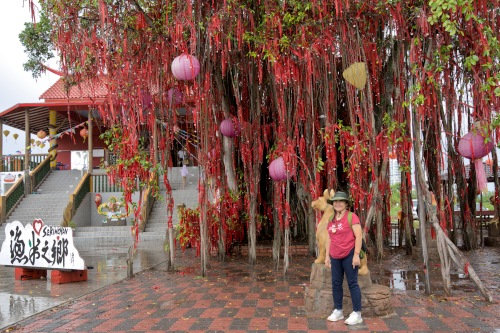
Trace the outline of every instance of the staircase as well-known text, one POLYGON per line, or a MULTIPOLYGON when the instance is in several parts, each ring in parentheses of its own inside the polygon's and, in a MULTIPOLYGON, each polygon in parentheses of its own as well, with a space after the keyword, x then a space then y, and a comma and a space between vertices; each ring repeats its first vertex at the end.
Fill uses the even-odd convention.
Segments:
MULTIPOLYGON (((182 178, 180 173, 181 167, 176 167, 169 170, 168 178, 172 189, 172 194, 174 201, 174 205, 172 214, 172 219, 174 227, 179 224, 179 218, 177 212, 177 206, 181 204, 185 204, 187 208, 198 208, 198 189, 199 171, 198 167, 188 167, 189 174, 184 189, 182 183, 182 178)), ((167 225, 167 216, 166 191, 162 178, 160 181, 160 194, 164 200, 156 200, 147 223, 144 231, 141 235, 161 234, 165 240, 167 225)))
MULTIPOLYGON (((121 246, 128 247, 133 244, 133 238, 131 232, 131 226, 78 226, 74 239, 74 243, 77 248, 87 248, 90 246, 98 247, 121 246)), ((159 185, 160 189, 160 194, 164 200, 156 200, 154 204, 144 231, 139 234, 139 244, 152 243, 163 244, 166 238, 167 222, 167 206, 165 201, 166 191, 162 178, 159 185)), ((169 169, 168 177, 171 186, 175 206, 183 203, 190 208, 196 208, 198 205, 198 167, 189 167, 189 173, 185 187, 182 186, 182 178, 180 172, 181 167, 169 169)), ((173 217, 173 225, 178 225, 179 221, 176 209, 174 206, 173 217)), ((85 200, 82 205, 86 204, 85 200)))
MULTIPOLYGON (((63 214, 69 200, 69 196, 78 184, 82 173, 78 170, 53 170, 34 194, 28 194, 18 205, 7 219, 6 222, 20 221, 24 225, 31 223, 36 219, 41 218, 45 225, 60 226, 63 220, 63 214)), ((0 244, 5 238, 5 224, 0 225, 0 244)))
MULTIPOLYGON (((25 224, 30 223, 37 218, 41 218, 45 224, 58 226, 62 223, 64 210, 69 200, 69 196, 75 189, 81 178, 81 170, 53 170, 35 194, 31 194, 24 198, 7 220, 7 222, 18 220, 25 224)), ((78 226, 73 239, 76 247, 82 249, 91 247, 130 246, 133 242, 130 226, 78 226)), ((188 167, 189 173, 185 187, 183 189, 180 167, 169 169, 169 180, 172 187, 172 193, 174 200, 173 225, 178 225, 179 221, 176 206, 183 203, 189 208, 196 208, 198 204, 198 167, 188 167)), ((155 202, 144 231, 139 236, 139 243, 146 242, 163 242, 166 236, 167 222, 167 214, 165 198, 166 192, 162 179, 160 185, 160 193, 163 199, 155 202)), ((86 196, 79 209, 96 208, 91 196, 86 196)), ((5 223, 0 228, 0 245, 5 238, 5 223)))

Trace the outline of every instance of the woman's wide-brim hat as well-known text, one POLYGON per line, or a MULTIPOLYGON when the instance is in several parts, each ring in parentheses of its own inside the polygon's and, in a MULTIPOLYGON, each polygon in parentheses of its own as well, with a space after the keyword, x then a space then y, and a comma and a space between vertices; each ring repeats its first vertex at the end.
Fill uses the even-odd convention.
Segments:
POLYGON ((344 201, 348 203, 348 205, 350 201, 348 196, 347 193, 341 191, 337 191, 334 195, 331 201, 344 201))

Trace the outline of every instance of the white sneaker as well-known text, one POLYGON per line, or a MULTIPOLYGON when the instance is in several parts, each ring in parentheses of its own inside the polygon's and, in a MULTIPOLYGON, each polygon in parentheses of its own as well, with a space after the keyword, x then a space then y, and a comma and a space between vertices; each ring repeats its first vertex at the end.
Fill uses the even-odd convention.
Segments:
POLYGON ((363 320, 360 312, 352 312, 349 317, 343 322, 348 325, 353 325, 363 323, 363 320))
POLYGON ((344 318, 342 310, 335 309, 332 313, 327 319, 329 321, 335 322, 340 320, 344 318))

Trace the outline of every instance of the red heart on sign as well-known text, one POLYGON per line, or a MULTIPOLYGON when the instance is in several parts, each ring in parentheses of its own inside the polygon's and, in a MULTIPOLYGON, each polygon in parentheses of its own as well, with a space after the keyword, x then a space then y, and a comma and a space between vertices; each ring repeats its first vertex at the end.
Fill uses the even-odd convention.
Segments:
POLYGON ((35 219, 32 224, 33 228, 37 235, 40 235, 40 232, 43 226, 43 221, 40 219, 35 219))

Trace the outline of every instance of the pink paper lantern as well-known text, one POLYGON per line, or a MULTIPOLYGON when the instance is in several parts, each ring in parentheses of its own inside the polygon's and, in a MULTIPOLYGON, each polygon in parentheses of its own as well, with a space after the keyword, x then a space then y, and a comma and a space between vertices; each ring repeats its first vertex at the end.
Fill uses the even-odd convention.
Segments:
POLYGON ((284 161, 282 157, 278 157, 270 163, 269 168, 269 173, 271 178, 275 181, 282 181, 287 179, 288 178, 287 171, 285 167, 284 161))
POLYGON ((200 63, 196 57, 188 54, 182 54, 174 59, 171 65, 172 74, 176 79, 186 81, 192 80, 199 74, 200 70, 200 63))
POLYGON ((484 137, 478 133, 469 132, 460 139, 458 147, 458 151, 461 156, 468 158, 473 160, 482 158, 490 153, 493 147, 493 142, 489 142, 485 143, 485 137, 484 137))
POLYGON ((239 123, 235 124, 235 120, 231 119, 226 119, 221 122, 220 127, 220 131, 222 135, 232 138, 238 136, 240 132, 240 128, 239 123))
POLYGON ((478 133, 469 132, 460 139, 458 147, 458 151, 461 156, 471 159, 474 163, 475 170, 476 174, 476 180, 477 186, 479 190, 484 191, 487 187, 487 181, 484 168, 482 161, 482 158, 490 153, 494 146, 493 142, 489 142, 485 143, 485 137, 478 133))
POLYGON ((170 88, 167 93, 168 97, 168 103, 171 105, 176 106, 182 103, 184 97, 182 91, 176 87, 172 87, 174 88, 170 88))

